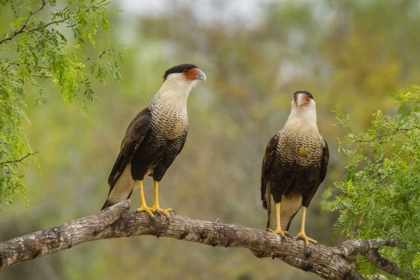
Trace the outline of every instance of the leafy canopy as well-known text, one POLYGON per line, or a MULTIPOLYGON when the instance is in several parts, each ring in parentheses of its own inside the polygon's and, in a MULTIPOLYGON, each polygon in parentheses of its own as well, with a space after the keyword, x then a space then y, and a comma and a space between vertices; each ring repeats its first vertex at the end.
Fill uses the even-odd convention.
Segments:
POLYGON ((102 0, 71 0, 58 2, 54 0, 31 1, 27 0, 0 0, 0 9, 12 9, 14 19, 4 34, 0 33, 0 170, 0 204, 10 204, 14 193, 21 193, 26 200, 26 188, 22 183, 27 159, 31 158, 36 162, 35 152, 31 149, 22 126, 22 120, 29 121, 24 111, 26 106, 24 98, 26 94, 37 94, 36 106, 44 105, 48 101, 44 89, 46 81, 59 88, 63 99, 68 102, 79 99, 82 105, 83 113, 88 115, 86 101, 94 100, 95 96, 89 79, 93 76, 103 83, 108 76, 112 76, 116 80, 120 79, 118 63, 122 61, 121 54, 111 45, 103 47, 101 52, 84 58, 81 52, 86 46, 86 41, 95 47, 95 36, 99 30, 107 30, 113 27, 109 23, 109 13, 105 7, 110 3, 102 0), (88 68, 88 62, 93 64, 88 68))
MULTIPOLYGON (((339 140, 339 150, 348 156, 350 161, 345 179, 334 184, 343 192, 337 197, 335 202, 327 204, 332 210, 340 210, 341 214, 335 226, 337 233, 345 235, 349 238, 359 238, 364 239, 381 237, 402 240, 408 244, 406 249, 387 248, 382 250, 383 254, 400 265, 407 275, 407 279, 419 279, 420 274, 420 130, 420 87, 415 87, 413 91, 408 92, 398 95, 398 103, 397 114, 385 114, 380 111, 375 111, 372 126, 367 132, 355 133, 350 127, 350 116, 343 117, 338 107, 335 112, 338 122, 350 132, 343 140, 339 140)), ((359 258, 361 272, 367 275, 378 275, 382 272, 363 259, 359 258)), ((331 195, 331 188, 324 193, 325 198, 331 195)))

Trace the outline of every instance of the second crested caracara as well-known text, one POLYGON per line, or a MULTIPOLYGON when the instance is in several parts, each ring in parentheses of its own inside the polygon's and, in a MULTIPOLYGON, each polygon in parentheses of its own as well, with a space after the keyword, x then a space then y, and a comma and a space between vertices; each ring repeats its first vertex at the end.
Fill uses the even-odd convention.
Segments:
POLYGON ((302 238, 307 246, 311 242, 316 245, 317 241, 306 236, 305 229, 305 219, 307 209, 313 197, 326 175, 329 156, 328 144, 318 131, 317 123, 316 106, 312 94, 307 91, 301 90, 294 93, 291 112, 285 125, 268 143, 263 159, 261 181, 261 197, 264 209, 268 210, 268 220, 267 227, 269 231, 279 234, 284 237, 290 226, 292 220, 302 206, 303 210, 301 228, 296 238, 302 238))
POLYGON ((154 212, 158 211, 169 217, 170 208, 166 209, 160 208, 158 198, 158 185, 164 175, 184 146, 188 131, 187 100, 190 92, 199 80, 205 81, 207 76, 193 64, 182 64, 171 68, 165 72, 163 84, 148 106, 133 119, 128 127, 121 145, 121 148, 108 180, 110 190, 106 201, 102 208, 103 209, 129 198, 137 182, 139 187, 141 203, 141 207, 136 211, 145 211, 153 218, 154 212), (143 181, 145 176, 152 176, 154 181, 155 200, 153 207, 148 207, 145 200, 143 190, 143 181))

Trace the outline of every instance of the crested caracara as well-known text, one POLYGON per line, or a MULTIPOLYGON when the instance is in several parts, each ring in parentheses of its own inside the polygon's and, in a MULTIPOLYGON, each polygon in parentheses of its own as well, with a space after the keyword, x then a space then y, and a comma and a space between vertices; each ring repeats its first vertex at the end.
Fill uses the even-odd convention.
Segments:
POLYGON ((108 180, 109 188, 108 198, 102 208, 103 209, 129 198, 137 182, 139 187, 141 203, 141 207, 136 211, 145 211, 153 218, 154 212, 158 211, 169 217, 170 208, 166 209, 160 208, 158 198, 158 185, 164 175, 184 146, 188 131, 187 100, 190 92, 199 80, 206 80, 205 74, 193 64, 182 64, 171 68, 165 72, 162 86, 147 107, 143 110, 132 120, 127 129, 118 155, 108 180), (147 207, 143 191, 143 180, 146 175, 153 177, 154 183, 155 198, 153 207, 147 207))
POLYGON ((290 226, 292 220, 302 206, 303 210, 302 217, 301 229, 296 238, 302 238, 307 246, 311 242, 316 245, 317 241, 306 236, 305 229, 305 218, 307 209, 313 197, 326 175, 329 156, 328 144, 318 131, 317 123, 316 106, 312 94, 305 90, 301 90, 294 93, 294 97, 291 106, 291 112, 283 129, 273 136, 267 145, 262 164, 261 187, 261 197, 263 206, 268 212, 268 218, 267 227, 269 231, 279 234, 284 237, 290 226))

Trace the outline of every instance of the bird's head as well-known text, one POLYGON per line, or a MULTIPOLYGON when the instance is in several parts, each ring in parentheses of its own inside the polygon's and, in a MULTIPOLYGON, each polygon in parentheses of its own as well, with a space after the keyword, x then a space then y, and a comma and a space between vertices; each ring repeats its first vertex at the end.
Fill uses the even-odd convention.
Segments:
POLYGON ((294 93, 294 97, 291 104, 291 113, 288 119, 288 123, 296 125, 296 123, 310 123, 314 127, 316 127, 316 119, 317 121, 316 112, 316 104, 311 93, 305 90, 299 90, 294 93))
POLYGON ((187 99, 192 88, 196 85, 198 81, 206 81, 206 75, 196 66, 192 64, 181 64, 168 69, 165 73, 163 77, 163 83, 160 90, 158 94, 169 102, 186 102, 187 99))
POLYGON ((192 64, 181 64, 171 68, 166 71, 163 77, 164 82, 170 80, 176 80, 180 82, 186 82, 195 83, 200 80, 202 81, 206 81, 206 75, 196 66, 192 64))
POLYGON ((294 93, 294 98, 292 102, 292 106, 299 107, 311 107, 315 105, 315 102, 311 93, 305 90, 299 90, 294 93))

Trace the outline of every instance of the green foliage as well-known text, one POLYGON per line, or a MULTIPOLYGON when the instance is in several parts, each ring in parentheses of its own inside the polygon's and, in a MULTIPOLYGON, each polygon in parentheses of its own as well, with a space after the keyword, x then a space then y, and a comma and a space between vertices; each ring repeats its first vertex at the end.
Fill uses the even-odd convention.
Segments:
POLYGON ((9 4, 14 16, 14 20, 0 41, 0 192, 0 204, 10 204, 14 193, 18 192, 25 198, 26 188, 21 181, 24 176, 24 170, 27 165, 24 160, 29 157, 37 161, 22 128, 22 119, 29 121, 24 111, 25 105, 25 94, 37 94, 36 105, 40 106, 46 104, 48 99, 44 91, 45 83, 48 79, 53 86, 58 86, 64 101, 71 102, 78 98, 81 102, 83 114, 88 114, 85 102, 96 99, 89 80, 92 76, 98 78, 103 84, 110 75, 116 80, 120 79, 118 63, 122 60, 121 55, 112 45, 108 45, 98 54, 88 57, 81 57, 81 50, 86 47, 86 39, 95 47, 94 37, 99 29, 106 30, 113 27, 109 24, 109 14, 106 7, 109 3, 103 0, 90 0, 68 1, 66 6, 62 1, 58 7, 56 0, 31 1, 25 0, 13 1, 1 0, 0 9, 7 9, 9 4), (89 69, 85 69, 88 62, 94 63, 89 69))
MULTIPOLYGON (((349 238, 360 238, 364 239, 381 237, 402 240, 407 243, 407 248, 401 249, 389 248, 382 250, 383 254, 400 265, 407 274, 407 279, 419 279, 420 273, 420 147, 420 87, 415 87, 413 91, 398 95, 399 105, 397 114, 386 114, 380 111, 375 112, 371 127, 367 132, 355 133, 350 127, 350 117, 342 115, 338 108, 335 112, 338 122, 351 132, 343 140, 339 140, 339 150, 345 153, 350 159, 345 180, 334 183, 342 192, 330 206, 334 210, 339 210, 341 214, 336 226, 337 233, 344 234, 349 238)), ((366 275, 379 275, 381 272, 368 262, 360 259, 360 269, 366 275)))

